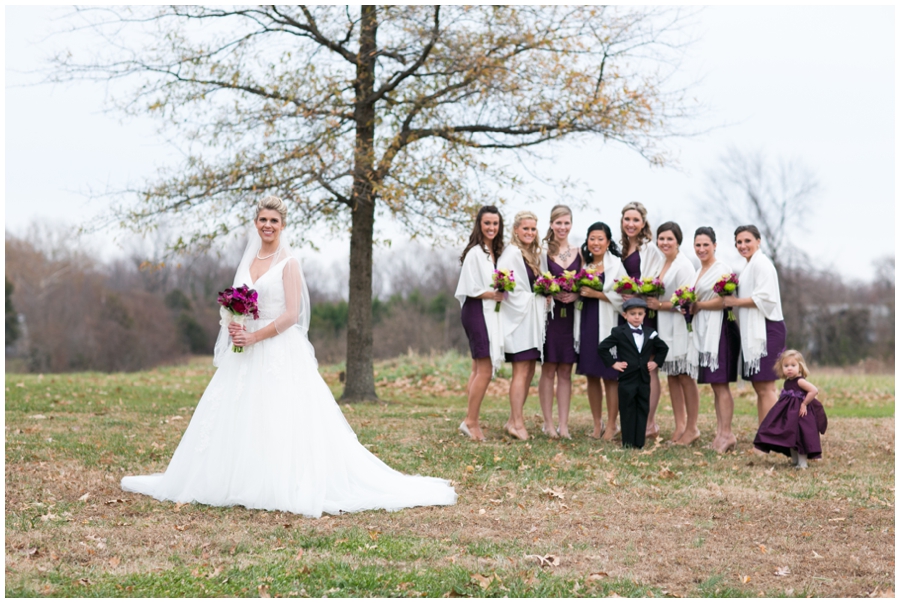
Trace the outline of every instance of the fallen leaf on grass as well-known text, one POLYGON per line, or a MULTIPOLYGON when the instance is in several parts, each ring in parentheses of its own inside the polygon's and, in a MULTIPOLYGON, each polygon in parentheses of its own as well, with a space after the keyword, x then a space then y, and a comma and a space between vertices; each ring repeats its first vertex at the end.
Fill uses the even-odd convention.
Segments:
POLYGON ((587 577, 586 581, 595 581, 604 579, 609 577, 608 573, 604 572, 593 572, 587 577))
POLYGON ((782 577, 787 576, 791 574, 790 568, 787 566, 783 566, 785 567, 776 567, 775 574, 777 576, 782 577))
POLYGON ((90 493, 86 493, 84 494, 77 499, 80 501, 87 501, 90 496, 90 493))
POLYGON ((539 565, 542 567, 546 566, 549 567, 556 567, 560 565, 560 559, 558 556, 551 554, 544 556, 533 554, 535 555, 525 555, 524 558, 527 559, 533 559, 539 562, 539 565))
POLYGON ((304 554, 304 550, 301 548, 300 548, 294 558, 294 560, 298 560, 298 561, 302 558, 304 554))
POLYGON ((258 593, 260 598, 271 598, 271 596, 268 591, 269 591, 269 586, 265 584, 259 584, 258 587, 258 593))
POLYGON ((824 557, 813 550, 813 552, 812 550, 813 558, 819 559, 824 558, 824 557))
POLYGON ((553 488, 542 488, 542 492, 548 495, 551 499, 556 498, 562 500, 565 498, 565 494, 563 488, 559 487, 553 488))
POLYGON ((761 552, 765 554, 766 553, 768 552, 767 547, 763 544, 759 544, 761 545, 758 545, 761 552))
POLYGON ((494 577, 487 577, 477 573, 469 576, 475 582, 479 584, 482 589, 487 590, 490 586, 493 581, 494 581, 494 577))
POLYGON ((105 501, 104 503, 105 505, 109 505, 128 502, 124 499, 120 499, 116 498, 118 499, 113 499, 105 501))
POLYGON ((672 479, 676 477, 676 474, 667 467, 663 467, 659 473, 660 478, 665 479, 672 479))
POLYGON ((39 550, 37 547, 29 549, 26 552, 26 556, 29 557, 36 557, 40 554, 39 550))
POLYGON ((452 590, 447 592, 442 595, 442 598, 464 598, 469 596, 459 592, 454 587, 452 590))
POLYGON ((369 530, 368 534, 371 540, 376 541, 377 541, 381 532, 377 530, 369 530))
POLYGON ((895 598, 894 591, 890 589, 884 590, 886 591, 881 591, 876 587, 874 591, 868 594, 868 598, 895 598))
POLYGON ((120 563, 120 558, 118 557, 113 557, 108 560, 109 565, 113 568, 117 568, 120 563))
POLYGON ((750 576, 746 575, 740 577, 742 583, 745 584, 749 583, 750 579, 750 576))
POLYGON ((174 525, 174 529, 177 531, 185 531, 187 528, 188 527, 186 523, 185 525, 174 525))

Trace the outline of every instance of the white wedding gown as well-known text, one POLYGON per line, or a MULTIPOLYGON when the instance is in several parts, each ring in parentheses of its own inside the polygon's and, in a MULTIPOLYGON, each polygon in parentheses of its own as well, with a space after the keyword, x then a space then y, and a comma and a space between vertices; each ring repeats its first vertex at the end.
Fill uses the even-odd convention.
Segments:
POLYGON ((307 337, 309 305, 298 261, 289 254, 252 284, 248 261, 242 261, 235 278, 235 285, 247 283, 259 293, 260 319, 247 321, 246 328, 253 332, 275 321, 280 334, 245 348, 243 353, 233 353, 224 325, 217 348, 218 368, 200 400, 189 425, 164 474, 124 477, 120 483, 123 490, 145 494, 160 500, 285 511, 311 517, 372 509, 398 510, 405 507, 455 504, 457 495, 447 479, 404 475, 392 469, 361 445, 317 369, 317 363, 307 337))

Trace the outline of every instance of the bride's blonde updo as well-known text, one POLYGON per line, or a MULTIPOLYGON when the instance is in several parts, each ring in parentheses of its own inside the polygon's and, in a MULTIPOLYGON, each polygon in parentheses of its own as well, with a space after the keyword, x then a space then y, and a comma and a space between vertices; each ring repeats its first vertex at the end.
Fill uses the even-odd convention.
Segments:
POLYGON ((282 224, 286 227, 287 210, 287 206, 282 199, 276 196, 268 196, 263 198, 258 202, 256 210, 256 215, 254 219, 258 218, 261 211, 266 210, 273 210, 278 212, 282 219, 282 224))

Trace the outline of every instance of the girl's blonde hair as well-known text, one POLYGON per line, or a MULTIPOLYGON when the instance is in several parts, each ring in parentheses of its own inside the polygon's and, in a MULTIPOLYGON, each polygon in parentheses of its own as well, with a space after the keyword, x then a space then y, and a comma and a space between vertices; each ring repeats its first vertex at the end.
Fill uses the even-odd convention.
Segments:
POLYGON ((800 376, 804 378, 808 377, 809 371, 802 354, 798 350, 788 349, 780 355, 776 363, 776 371, 780 378, 784 378, 783 367, 783 362, 788 358, 794 358, 796 359, 800 369, 800 376))
POLYGON ((283 225, 286 226, 287 210, 287 206, 282 199, 276 196, 268 196, 261 199, 257 204, 256 213, 254 220, 259 217, 260 212, 264 210, 273 210, 278 212, 281 216, 283 225))
POLYGON ((551 209, 550 220, 551 225, 543 241, 547 245, 548 257, 556 256, 559 250, 560 244, 556 239, 552 226, 553 222, 557 219, 567 214, 572 219, 572 210, 566 205, 558 204, 551 209))
POLYGON ((530 245, 526 245, 521 241, 517 235, 516 229, 520 226, 522 221, 528 219, 534 220, 536 226, 538 221, 537 217, 533 212, 525 210, 518 213, 514 216, 513 228, 510 243, 516 246, 522 251, 523 259, 536 275, 540 275, 540 257, 541 249, 536 236, 530 245))
MULTIPOLYGON (((624 206, 621 213, 623 219, 626 212, 632 210, 636 211, 640 214, 644 224, 642 229, 637 236, 637 247, 636 251, 640 250, 643 244, 652 240, 652 230, 647 218, 647 211, 643 204, 634 200, 624 206)), ((620 218, 621 244, 621 251, 623 259, 631 253, 629 244, 629 240, 622 225, 622 221, 620 218)))

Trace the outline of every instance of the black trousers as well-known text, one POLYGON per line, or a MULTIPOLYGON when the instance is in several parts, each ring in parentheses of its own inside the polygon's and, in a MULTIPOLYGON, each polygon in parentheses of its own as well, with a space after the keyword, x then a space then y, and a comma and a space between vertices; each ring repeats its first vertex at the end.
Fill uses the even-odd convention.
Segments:
POLYGON ((642 382, 638 374, 635 379, 618 380, 619 410, 621 426, 622 443, 624 447, 630 447, 643 448, 645 441, 645 435, 650 402, 650 384, 642 382))

